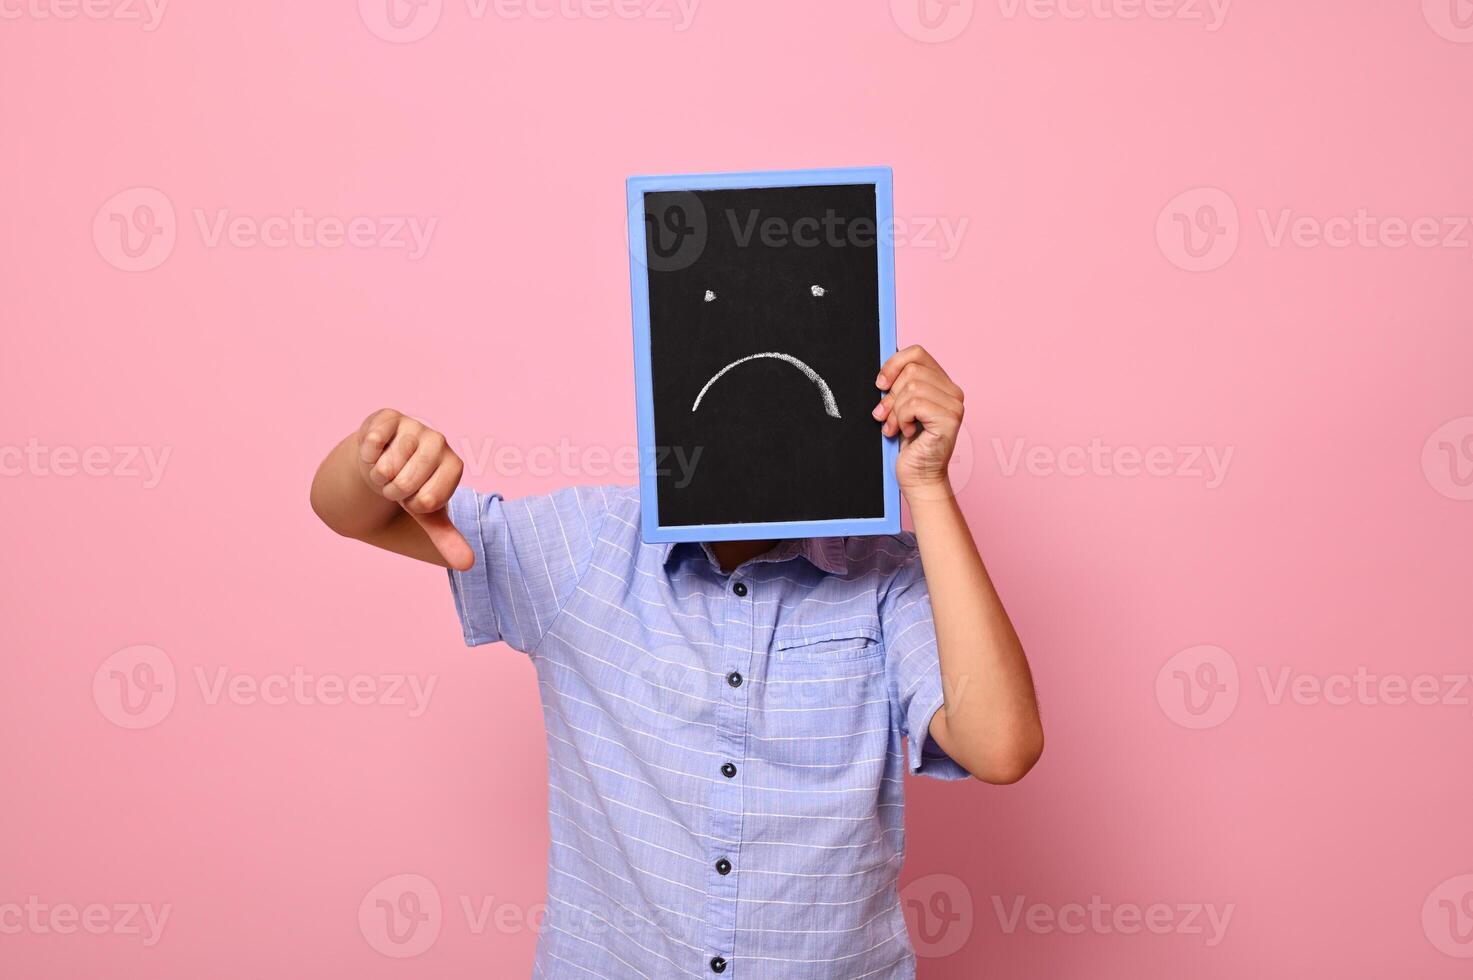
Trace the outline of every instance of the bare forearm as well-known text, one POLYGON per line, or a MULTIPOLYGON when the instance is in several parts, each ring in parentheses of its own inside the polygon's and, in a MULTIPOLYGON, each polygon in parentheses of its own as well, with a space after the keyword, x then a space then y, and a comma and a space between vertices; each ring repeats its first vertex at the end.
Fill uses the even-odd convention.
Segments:
POLYGON ((395 521, 406 516, 403 508, 373 489, 360 474, 358 432, 349 434, 333 448, 318 468, 311 487, 311 503, 314 511, 328 527, 342 535, 365 540, 383 531, 395 521))
POLYGON ((951 757, 984 782, 1012 783, 1024 776, 1042 754, 1043 736, 1031 675, 1022 646, 982 561, 962 513, 948 486, 938 486, 933 494, 912 493, 910 505, 934 616, 946 709, 935 717, 930 733, 951 757))

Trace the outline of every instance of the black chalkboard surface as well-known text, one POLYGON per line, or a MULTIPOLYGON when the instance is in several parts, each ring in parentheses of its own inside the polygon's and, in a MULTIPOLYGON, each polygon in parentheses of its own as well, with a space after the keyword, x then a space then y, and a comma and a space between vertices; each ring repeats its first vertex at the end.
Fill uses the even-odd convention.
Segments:
POLYGON ((631 242, 634 274, 641 447, 648 469, 642 480, 645 540, 710 540, 898 531, 892 453, 870 413, 881 395, 874 383, 878 368, 894 349, 893 290, 888 169, 723 176, 719 178, 636 178, 631 180, 631 242))

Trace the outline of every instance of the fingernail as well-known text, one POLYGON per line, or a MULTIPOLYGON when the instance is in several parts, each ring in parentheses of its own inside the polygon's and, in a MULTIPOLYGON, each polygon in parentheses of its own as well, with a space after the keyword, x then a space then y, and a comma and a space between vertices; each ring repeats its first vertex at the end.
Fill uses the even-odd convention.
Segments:
POLYGON ((886 379, 884 374, 881 373, 877 375, 876 383, 877 387, 884 388, 886 385, 886 379))
POLYGON ((880 402, 872 411, 872 416, 877 419, 881 419, 883 416, 885 407, 883 402, 880 402))

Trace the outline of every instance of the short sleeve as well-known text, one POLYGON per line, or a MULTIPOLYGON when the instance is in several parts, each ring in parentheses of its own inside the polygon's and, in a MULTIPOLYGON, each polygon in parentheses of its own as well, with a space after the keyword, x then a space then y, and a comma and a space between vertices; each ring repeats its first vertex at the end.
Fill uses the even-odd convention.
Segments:
POLYGON ((469 571, 449 570, 450 584, 467 646, 503 641, 518 651, 532 654, 588 569, 614 489, 595 487, 573 487, 549 494, 506 501, 498 494, 485 494, 466 488, 457 489, 448 506, 450 517, 472 548, 476 561, 469 571))
POLYGON ((911 543, 912 550, 885 585, 879 604, 887 671, 893 699, 908 743, 908 766, 912 772, 944 779, 969 779, 970 773, 946 754, 929 734, 931 719, 945 704, 932 608, 919 554, 911 543))

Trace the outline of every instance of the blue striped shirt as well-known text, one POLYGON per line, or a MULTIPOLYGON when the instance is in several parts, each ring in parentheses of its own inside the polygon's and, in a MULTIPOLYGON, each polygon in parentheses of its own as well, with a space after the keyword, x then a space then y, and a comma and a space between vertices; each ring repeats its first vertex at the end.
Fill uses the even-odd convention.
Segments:
POLYGON ((903 777, 906 769, 950 779, 968 775, 925 734, 943 698, 930 601, 913 535, 787 541, 727 575, 704 546, 641 543, 637 488, 580 487, 513 501, 461 489, 450 504, 451 517, 476 552, 474 568, 450 577, 467 645, 501 641, 529 655, 536 667, 546 726, 550 789, 549 905, 539 939, 534 975, 554 980, 579 977, 912 978, 916 968, 896 887, 904 852, 903 777))

